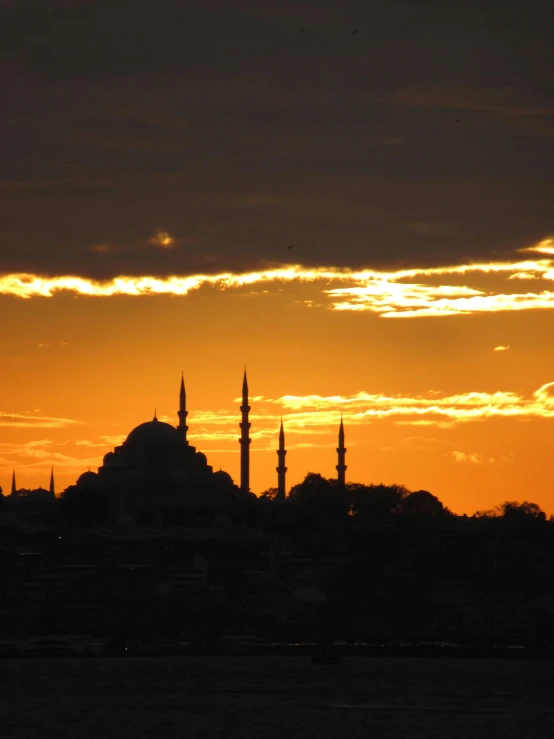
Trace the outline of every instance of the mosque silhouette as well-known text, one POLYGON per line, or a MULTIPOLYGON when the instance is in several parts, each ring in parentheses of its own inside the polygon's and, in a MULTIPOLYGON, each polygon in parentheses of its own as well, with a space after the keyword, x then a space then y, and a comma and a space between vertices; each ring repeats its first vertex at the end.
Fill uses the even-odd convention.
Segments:
MULTIPOLYGON (((230 475, 222 470, 214 471, 204 454, 191 445, 187 437, 188 432, 185 382, 182 375, 179 394, 178 424, 174 426, 159 420, 156 416, 150 421, 140 424, 130 432, 123 444, 106 454, 97 472, 86 471, 78 479, 73 491, 101 494, 107 501, 113 518, 129 517, 134 518, 141 514, 152 515, 162 521, 173 522, 184 516, 224 514, 233 517, 245 502, 254 496, 250 489, 250 433, 248 386, 246 371, 243 376, 240 430, 240 485, 236 485, 230 475)), ((285 436, 282 419, 279 434, 277 477, 277 500, 284 500, 286 496, 285 436)), ((341 417, 339 433, 337 475, 338 483, 344 487, 346 470, 343 421, 341 417)), ((53 469, 50 484, 52 497, 54 492, 53 469)), ((15 473, 11 487, 15 487, 15 473)))

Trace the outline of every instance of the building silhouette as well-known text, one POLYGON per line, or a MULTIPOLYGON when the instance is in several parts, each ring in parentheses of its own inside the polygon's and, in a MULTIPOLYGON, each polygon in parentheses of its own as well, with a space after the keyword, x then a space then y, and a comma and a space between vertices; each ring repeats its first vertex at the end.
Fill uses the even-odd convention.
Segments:
POLYGON ((186 419, 188 415, 188 411, 186 409, 186 394, 184 382, 184 376, 182 372, 181 384, 180 389, 180 401, 178 415, 179 419, 179 423, 177 428, 185 444, 188 444, 187 439, 187 435, 188 427, 186 424, 186 419))
POLYGON ((286 493, 286 476, 287 468, 285 465, 285 459, 287 452, 285 449, 285 439, 282 418, 281 421, 279 436, 279 448, 277 452, 278 460, 278 465, 276 469, 278 475, 277 498, 279 500, 284 500, 286 493))
POLYGON ((242 405, 239 407, 242 414, 242 419, 240 425, 241 432, 240 443, 241 449, 240 472, 240 489, 247 494, 250 490, 249 475, 250 477, 250 458, 249 453, 251 440, 249 436, 249 430, 251 426, 248 417, 249 412, 251 408, 248 404, 248 388, 246 368, 244 372, 242 391, 242 405))
POLYGON ((344 445, 345 441, 343 421, 341 413, 341 418, 338 439, 338 446, 337 450, 338 458, 338 463, 336 467, 338 484, 343 489, 345 485, 345 475, 347 468, 345 461, 346 449, 344 445))
POLYGON ((131 431, 122 445, 105 455, 102 465, 96 473, 89 470, 81 475, 76 484, 77 490, 102 494, 108 501, 112 517, 147 515, 162 522, 175 522, 196 516, 213 517, 221 513, 231 515, 249 493, 248 416, 248 391, 245 373, 243 385, 243 437, 241 464, 241 489, 237 487, 228 473, 222 470, 214 472, 205 455, 190 444, 187 438, 187 416, 185 383, 182 375, 179 392, 178 422, 176 426, 160 421, 156 416, 150 421, 141 424, 131 431))
MULTIPOLYGON (((74 487, 79 490, 102 495, 108 500, 111 516, 135 516, 140 512, 160 515, 163 521, 184 510, 202 512, 232 512, 238 501, 250 495, 250 409, 246 368, 243 376, 240 430, 240 482, 237 487, 230 475, 222 470, 215 472, 204 454, 191 445, 187 438, 189 428, 184 377, 182 372, 179 390, 178 422, 176 426, 160 421, 155 412, 153 419, 139 425, 130 432, 124 442, 106 454, 97 472, 89 470, 80 475, 74 487)), ((278 437, 277 500, 286 499, 286 456, 284 427, 282 418, 278 437)), ((55 499, 55 479, 52 465, 48 491, 40 487, 36 491, 17 490, 15 467, 12 472, 11 493, 12 498, 44 498, 55 499)), ((346 452, 343 420, 341 415, 337 449, 338 461, 336 466, 338 486, 344 487, 346 469, 345 458, 346 452)))

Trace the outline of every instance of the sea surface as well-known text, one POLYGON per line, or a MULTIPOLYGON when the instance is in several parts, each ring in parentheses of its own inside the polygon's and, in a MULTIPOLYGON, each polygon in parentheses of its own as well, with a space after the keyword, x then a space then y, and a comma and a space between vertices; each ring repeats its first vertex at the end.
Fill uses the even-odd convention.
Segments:
POLYGON ((314 666, 307 657, 161 657, 65 659, 52 658, 0 660, 0 734, 3 739, 80 739, 202 738, 312 739, 366 737, 370 739, 482 739, 552 739, 554 735, 554 662, 520 660, 351 657, 339 665, 314 666))

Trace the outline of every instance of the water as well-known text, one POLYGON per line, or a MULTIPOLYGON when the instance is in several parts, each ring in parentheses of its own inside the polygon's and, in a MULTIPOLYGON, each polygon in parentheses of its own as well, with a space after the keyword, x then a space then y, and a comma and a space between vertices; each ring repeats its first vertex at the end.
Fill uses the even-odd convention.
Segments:
POLYGON ((554 735, 554 704, 552 697, 554 662, 452 659, 348 658, 339 666, 314 666, 307 657, 162 657, 138 658, 2 660, 0 664, 1 685, 0 700, 1 734, 4 739, 67 738, 76 739, 119 739, 123 736, 148 739, 262 737, 269 739, 324 739, 328 737, 370 737, 374 739, 469 739, 551 739, 554 735))

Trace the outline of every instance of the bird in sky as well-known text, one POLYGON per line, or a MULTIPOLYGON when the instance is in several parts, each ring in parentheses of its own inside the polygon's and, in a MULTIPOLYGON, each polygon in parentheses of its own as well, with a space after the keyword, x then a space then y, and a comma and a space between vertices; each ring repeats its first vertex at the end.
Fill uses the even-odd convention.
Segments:
POLYGON ((289 250, 293 248, 295 246, 293 245, 289 245, 288 248, 289 250))
POLYGON ((357 34, 357 29, 353 31, 353 35, 357 34))
POLYGON ((454 120, 456 121, 454 122, 459 123, 461 119, 459 118, 458 118, 454 120))

